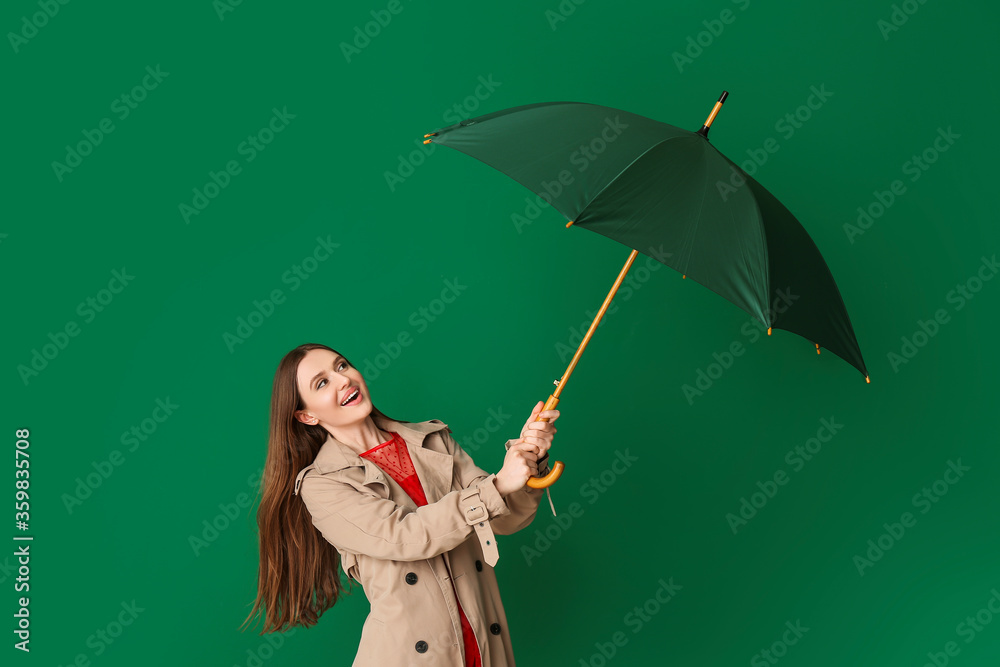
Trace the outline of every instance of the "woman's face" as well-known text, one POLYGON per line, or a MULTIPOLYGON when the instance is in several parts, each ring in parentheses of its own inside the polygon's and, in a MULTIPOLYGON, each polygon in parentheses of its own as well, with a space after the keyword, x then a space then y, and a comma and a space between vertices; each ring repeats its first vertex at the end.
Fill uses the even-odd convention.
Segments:
POLYGON ((325 349, 317 348, 308 351, 298 366, 296 379, 299 392, 307 409, 296 411, 296 417, 304 423, 321 425, 327 428, 357 425, 364 421, 371 412, 372 405, 365 382, 360 372, 346 361, 343 356, 325 349), (343 403, 357 393, 348 403, 343 403))

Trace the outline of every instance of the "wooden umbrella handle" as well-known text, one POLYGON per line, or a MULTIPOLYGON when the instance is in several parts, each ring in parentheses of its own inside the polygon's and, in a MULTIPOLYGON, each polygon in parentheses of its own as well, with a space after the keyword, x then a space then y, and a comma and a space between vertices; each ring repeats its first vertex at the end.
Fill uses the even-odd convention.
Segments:
MULTIPOLYGON (((635 259, 638 251, 633 248, 617 278, 577 349, 561 379, 556 381, 557 388, 549 397, 544 406, 542 411, 555 408, 559 401, 559 395, 565 387, 568 380, 614 296, 635 259)), ((550 473, 543 477, 529 477, 526 483, 529 487, 537 489, 545 488, 551 485, 559 478, 563 471, 565 465, 560 461, 556 461, 551 467, 550 473)), ((547 421, 547 419, 538 419, 535 421, 547 421)))
MULTIPOLYGON (((555 461, 548 474, 542 477, 530 476, 526 483, 530 487, 536 489, 547 488, 557 481, 563 472, 564 466, 563 462, 559 461, 555 461)), ((540 412, 547 410, 554 409, 559 402, 560 399, 551 394, 540 412)), ((534 421, 547 422, 548 418, 541 418, 534 421)))

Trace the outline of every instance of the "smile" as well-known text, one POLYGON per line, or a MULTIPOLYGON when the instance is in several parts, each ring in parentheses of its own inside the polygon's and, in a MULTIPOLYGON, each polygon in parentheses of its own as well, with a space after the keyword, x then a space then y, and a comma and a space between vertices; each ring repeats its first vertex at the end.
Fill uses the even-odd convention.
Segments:
POLYGON ((359 389, 355 388, 352 392, 347 398, 341 405, 345 407, 356 405, 361 401, 361 395, 359 389))

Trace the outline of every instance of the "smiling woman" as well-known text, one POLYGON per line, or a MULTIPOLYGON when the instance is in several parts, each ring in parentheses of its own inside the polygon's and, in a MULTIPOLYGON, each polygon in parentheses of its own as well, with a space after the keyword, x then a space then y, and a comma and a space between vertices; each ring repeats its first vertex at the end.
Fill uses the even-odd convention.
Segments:
POLYGON ((257 596, 247 622, 263 610, 265 626, 260 634, 316 625, 321 614, 334 605, 344 590, 338 568, 363 587, 372 607, 362 631, 354 666, 410 665, 415 652, 426 664, 507 667, 515 665, 506 618, 493 568, 499 556, 495 534, 511 534, 531 524, 543 491, 526 486, 529 476, 548 474, 546 462, 559 410, 543 411, 539 400, 518 437, 507 441, 504 465, 493 475, 475 465, 442 421, 406 422, 388 418, 374 406, 365 378, 342 354, 322 344, 303 344, 289 352, 280 362, 273 381, 268 448, 257 515, 260 552, 257 596))

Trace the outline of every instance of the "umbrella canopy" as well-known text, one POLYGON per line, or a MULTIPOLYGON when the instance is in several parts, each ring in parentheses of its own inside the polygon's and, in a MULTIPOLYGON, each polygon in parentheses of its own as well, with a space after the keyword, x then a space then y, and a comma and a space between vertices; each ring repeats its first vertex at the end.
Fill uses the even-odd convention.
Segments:
POLYGON ((708 141, 708 130, 727 93, 723 93, 705 124, 697 133, 611 107, 575 102, 550 102, 524 105, 475 117, 425 135, 429 141, 461 151, 496 169, 535 192, 575 226, 594 231, 656 259, 724 297, 769 328, 791 331, 835 353, 869 377, 846 308, 829 268, 807 232, 786 207, 708 141))

